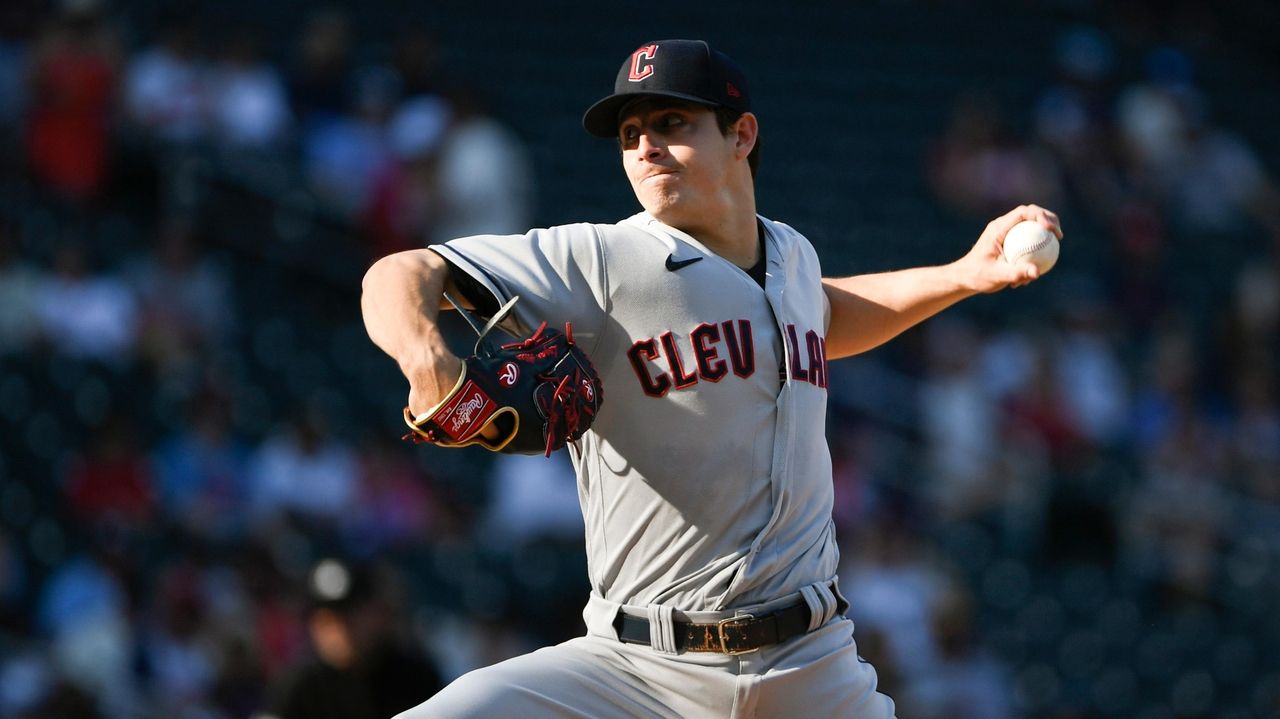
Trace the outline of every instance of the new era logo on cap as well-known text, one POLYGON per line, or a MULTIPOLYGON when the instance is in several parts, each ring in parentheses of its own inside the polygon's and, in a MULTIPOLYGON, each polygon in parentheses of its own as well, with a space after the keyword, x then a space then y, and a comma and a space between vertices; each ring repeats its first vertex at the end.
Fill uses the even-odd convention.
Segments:
POLYGON ((710 48, 705 41, 676 39, 645 43, 632 52, 624 62, 618 73, 613 94, 594 104, 584 115, 583 125, 591 134, 603 137, 615 137, 617 130, 618 112, 630 101, 643 94, 676 98, 713 107, 722 106, 740 112, 750 111, 751 107, 747 82, 742 70, 726 55, 710 48))

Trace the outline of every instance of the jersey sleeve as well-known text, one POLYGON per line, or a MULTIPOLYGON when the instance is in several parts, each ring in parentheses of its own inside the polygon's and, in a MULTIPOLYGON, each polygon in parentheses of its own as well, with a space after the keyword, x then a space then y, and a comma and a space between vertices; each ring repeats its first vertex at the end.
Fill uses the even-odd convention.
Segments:
POLYGON ((464 300, 468 302, 474 307, 476 312, 485 317, 490 317, 499 310, 499 304, 497 299, 488 289, 469 274, 453 263, 446 260, 451 280, 464 300))
MULTIPOLYGON (((543 321, 554 327, 572 321, 575 335, 584 339, 587 349, 603 328, 608 281, 603 247, 597 230, 589 223, 534 230, 522 235, 483 235, 461 238, 429 247, 474 282, 471 294, 477 286, 490 293, 500 305, 515 296, 520 298, 504 328, 516 334, 526 334, 543 321)), ((468 297, 479 306, 474 297, 468 297)))

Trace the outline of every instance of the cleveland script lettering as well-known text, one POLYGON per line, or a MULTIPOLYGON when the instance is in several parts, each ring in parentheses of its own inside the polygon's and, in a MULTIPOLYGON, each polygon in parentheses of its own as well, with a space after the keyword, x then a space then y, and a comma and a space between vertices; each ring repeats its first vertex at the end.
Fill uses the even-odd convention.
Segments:
MULTIPOLYGON (((636 341, 627 351, 628 359, 646 395, 657 398, 664 397, 671 389, 682 390, 703 381, 715 383, 727 376, 730 369, 740 378, 750 377, 755 371, 754 335, 749 320, 727 320, 719 323, 701 323, 690 332, 688 346, 692 351, 692 361, 687 357, 688 349, 682 350, 674 332, 668 331, 659 336, 636 341), (656 372, 651 363, 665 370, 656 372)), ((792 358, 791 378, 823 388, 827 386, 825 340, 814 330, 806 331, 803 355, 795 324, 787 324, 786 331, 792 358)))
POLYGON ((664 397, 671 388, 682 389, 693 386, 701 379, 716 382, 726 375, 725 362, 719 359, 719 345, 723 343, 735 376, 746 378, 755 373, 754 342, 750 322, 746 320, 727 320, 715 325, 704 323, 688 334, 695 356, 693 363, 684 359, 673 332, 665 332, 659 337, 636 341, 627 351, 629 361, 645 393, 654 398, 664 397), (647 361, 657 361, 660 357, 666 360, 667 371, 652 374, 647 361))

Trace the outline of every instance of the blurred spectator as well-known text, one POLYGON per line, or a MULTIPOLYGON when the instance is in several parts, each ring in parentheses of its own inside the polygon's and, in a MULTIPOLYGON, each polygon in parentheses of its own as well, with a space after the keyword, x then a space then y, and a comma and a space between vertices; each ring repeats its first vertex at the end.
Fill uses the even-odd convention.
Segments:
POLYGON ((1225 354, 1224 373, 1232 383, 1231 391, 1235 412, 1232 432, 1234 471, 1241 486, 1250 496, 1273 502, 1280 501, 1280 271, 1275 260, 1253 263, 1237 274, 1233 304, 1230 310, 1227 331, 1218 339, 1219 350, 1225 354))
POLYGON ((335 9, 324 9, 312 12, 307 18, 299 41, 297 63, 289 79, 289 92, 296 116, 309 131, 311 124, 329 120, 347 111, 350 90, 349 83, 351 44, 349 23, 344 13, 335 9))
MULTIPOLYGON (((55 671, 48 657, 34 645, 27 647, 10 646, 0 657, 0 715, 8 717, 49 716, 68 716, 48 713, 42 715, 43 705, 52 701, 51 695, 57 692, 73 692, 79 697, 87 699, 82 691, 66 686, 53 686, 57 680, 55 671)), ((89 719, 95 719, 99 715, 92 710, 92 700, 87 700, 90 711, 77 715, 89 719)))
POLYGON ((1055 42, 1054 58, 1057 75, 1055 82, 1041 92, 1036 101, 1033 119, 1035 138, 1049 150, 1060 166, 1068 188, 1080 199, 1072 208, 1103 219, 1109 217, 1124 201, 1126 193, 1113 152, 1112 125, 1115 48, 1110 38, 1100 28, 1077 26, 1063 31, 1055 42))
POLYGON ((392 435, 370 439, 361 447, 359 493, 349 510, 349 515, 344 521, 344 532, 353 551, 361 556, 369 556, 388 549, 405 546, 417 541, 429 541, 432 535, 440 531, 438 514, 441 510, 426 476, 419 470, 392 435))
POLYGON ((1034 117, 1036 136, 1065 158, 1076 158, 1078 154, 1102 149, 1099 144, 1105 142, 1110 110, 1108 92, 1115 64, 1115 51, 1110 39, 1105 33, 1095 27, 1077 26, 1065 30, 1055 39, 1054 59, 1057 81, 1043 92, 1036 103, 1034 117))
POLYGON ((351 62, 352 44, 350 24, 344 11, 332 8, 311 11, 306 20, 297 47, 297 56, 286 81, 295 119, 300 125, 303 169, 311 186, 325 201, 349 217, 361 212, 367 205, 374 176, 388 162, 383 127, 400 95, 399 81, 392 73, 375 71, 354 78, 351 62))
POLYGON ((58 674, 94 697, 99 708, 108 716, 134 716, 139 707, 139 696, 131 668, 135 637, 129 620, 130 606, 124 574, 131 571, 124 537, 115 529, 98 524, 88 552, 60 565, 45 583, 40 595, 37 612, 41 629, 50 639, 55 668, 58 674))
POLYGON ((204 251, 200 237, 192 221, 185 218, 173 217, 161 223, 154 253, 138 257, 127 266, 124 274, 137 295, 139 315, 139 350, 161 368, 181 368, 221 344, 234 324, 230 285, 225 269, 204 251))
POLYGON ((261 57, 261 39, 258 29, 242 25, 233 31, 211 73, 209 82, 212 129, 216 140, 229 146, 270 149, 281 143, 290 126, 290 109, 285 84, 278 71, 261 57))
POLYGON ((1233 473, 1238 479, 1236 484, 1251 497, 1270 502, 1280 502, 1280 393, 1277 389, 1278 375, 1275 364, 1259 364, 1244 369, 1235 375, 1235 402, 1237 413, 1231 433, 1233 473))
POLYGON ((1117 118, 1132 173, 1139 188, 1155 188, 1167 203, 1169 213, 1190 233, 1226 234, 1246 230, 1245 220, 1258 220, 1270 233, 1273 239, 1280 239, 1280 210, 1276 209, 1279 192, 1257 155, 1239 136, 1210 124, 1206 97, 1193 83, 1194 68, 1189 57, 1177 48, 1165 47, 1152 50, 1146 58, 1147 78, 1126 88, 1118 99, 1117 118))
POLYGON ((38 327, 37 303, 44 280, 40 271, 22 258, 16 245, 16 239, 8 226, 0 222, 0 356, 27 350, 36 336, 38 327))
POLYGON ((386 581, 371 568, 326 558, 314 566, 307 581, 311 602, 307 623, 314 655, 276 685, 276 697, 266 713, 270 719, 378 719, 389 717, 427 700, 443 686, 439 672, 421 650, 405 641, 398 610, 380 582, 386 581))
POLYGON ((988 522, 1015 542, 1026 540, 1035 532, 1048 500, 1048 458, 1044 440, 1010 419, 1010 399, 1029 385, 1035 349, 1023 334, 1010 332, 986 340, 978 335, 977 330, 958 316, 927 328, 929 366, 919 389, 920 414, 929 459, 927 492, 938 521, 946 523, 964 520, 988 522))
POLYGON ((252 613, 247 626, 251 626, 263 669, 268 680, 280 676, 304 654, 307 640, 302 615, 301 600, 296 589, 297 580, 282 576, 269 555, 265 543, 243 546, 239 562, 244 578, 244 587, 251 599, 252 613))
POLYGON ((1192 412, 1191 408, 1199 402, 1199 370, 1203 363, 1190 322, 1184 317, 1172 316, 1164 319, 1147 348, 1148 356, 1144 358, 1141 376, 1146 381, 1138 387, 1134 402, 1133 435, 1140 452, 1145 455, 1166 441, 1176 425, 1176 416, 1192 412))
POLYGON ((250 475, 252 483, 251 491, 254 514, 268 522, 290 515, 332 526, 348 514, 350 504, 356 497, 358 478, 355 454, 347 444, 330 435, 318 411, 296 415, 285 428, 264 440, 251 459, 250 475))
POLYGON ((1127 172, 1134 186, 1140 190, 1154 190, 1158 196, 1167 197, 1179 170, 1185 164, 1188 152, 1189 129, 1195 114, 1200 112, 1203 99, 1192 85, 1190 59, 1170 47, 1152 52, 1148 58, 1148 75, 1145 81, 1129 85, 1122 90, 1116 101, 1116 120, 1127 172))
POLYGON ((182 144, 204 139, 208 134, 209 90, 207 70, 200 55, 200 37, 196 18, 187 10, 174 9, 162 20, 156 43, 132 59, 127 72, 124 89, 126 106, 130 119, 145 131, 165 142, 182 144))
POLYGON ((425 246, 435 240, 444 200, 439 164, 441 144, 449 123, 450 109, 447 103, 439 97, 425 96, 407 99, 395 113, 388 126, 389 145, 394 158, 378 175, 367 214, 373 256, 378 257, 398 251, 425 246))
POLYGON ((1171 200, 1171 210, 1187 231, 1223 236, 1248 231, 1250 220, 1258 222, 1268 231, 1273 242, 1280 243, 1280 192, 1256 153, 1236 134, 1208 125, 1204 118, 1194 118, 1187 129, 1188 139, 1184 164, 1176 175, 1171 200))
POLYGON ((892 671, 908 685, 931 670, 936 665, 938 649, 932 633, 930 620, 952 581, 934 559, 920 537, 899 511, 887 506, 874 525, 855 538, 846 536, 843 540, 842 565, 839 573, 841 591, 849 602, 860 631, 869 630, 878 633, 886 643, 885 654, 891 661, 892 671))
POLYGON ((1177 596, 1203 598, 1215 574, 1218 549, 1229 514, 1225 484, 1229 461, 1229 444, 1221 429, 1205 415, 1194 383, 1197 360, 1185 330, 1175 324, 1159 335, 1152 360, 1151 385, 1144 389, 1139 428, 1143 476, 1123 515, 1128 519, 1127 546, 1130 558, 1142 574, 1161 584, 1177 596))
MULTIPOLYGON (((1233 356, 1247 358, 1251 350, 1268 354, 1276 351, 1280 346, 1277 342, 1280 338, 1280 261, 1261 259, 1252 262, 1240 270, 1236 277, 1233 301, 1231 308, 1231 334, 1223 339, 1233 356)), ((1263 361, 1275 366, 1274 357, 1263 357, 1263 361)))
POLYGON ((136 300, 127 285, 118 277, 108 274, 90 274, 88 257, 84 248, 74 244, 68 244, 58 249, 54 262, 54 273, 42 283, 37 296, 37 315, 42 336, 58 351, 74 357, 85 357, 117 365, 125 363, 132 358, 138 327, 138 312, 136 300))
POLYGON ((354 82, 354 107, 351 115, 334 112, 315 112, 305 128, 302 151, 303 168, 312 187, 325 201, 347 216, 354 217, 366 211, 373 199, 380 174, 385 173, 393 161, 386 126, 399 98, 399 89, 395 76, 377 69, 359 73, 354 82))
POLYGON ((511 548, 543 539, 580 539, 583 534, 583 519, 579 503, 577 481, 566 452, 555 453, 550 459, 539 456, 500 454, 492 466, 492 498, 483 521, 482 536, 495 542, 496 546, 511 548))
POLYGON ((981 649, 977 642, 973 602, 961 589, 948 593, 940 600, 930 619, 938 650, 938 663, 909 686, 902 696, 902 705, 899 710, 903 715, 928 719, 1009 719, 1013 717, 1012 684, 1010 673, 998 660, 981 649))
POLYGON ((1229 513, 1228 498, 1225 491, 1226 445, 1223 438, 1193 407, 1184 404, 1176 407, 1170 430, 1163 440, 1152 448, 1145 463, 1142 482, 1131 499, 1125 515, 1129 522, 1128 550, 1139 571, 1177 597, 1205 600, 1217 570, 1217 559, 1229 513))
POLYGON ((164 568, 159 574, 152 601, 153 605, 147 615, 150 619, 143 628, 140 644, 140 660, 147 690, 156 708, 165 716, 196 716, 210 712, 207 700, 216 679, 217 663, 214 638, 209 634, 199 570, 192 564, 180 562, 164 568))
POLYGON ((1060 193, 1058 170, 1050 156, 1029 146, 1012 131, 994 98, 980 95, 965 95, 956 101, 946 134, 930 154, 928 172, 934 191, 943 202, 954 209, 977 215, 987 216, 1006 212, 1010 206, 1032 202, 1051 207, 1057 206, 1060 193))
POLYGON ((1085 443, 1086 437, 1071 408, 1064 403, 1062 386, 1056 374, 1055 349, 1050 338, 1042 337, 1039 342, 1031 343, 1026 365, 1021 371, 1024 380, 1005 397, 1002 434, 1007 439, 1024 445, 1044 448, 1057 468, 1072 467, 1083 458, 1079 453, 1085 443))
POLYGON ((119 62, 115 38, 95 2, 68 3, 60 16, 52 20, 36 46, 31 62, 29 119, 26 145, 33 173, 60 197, 78 203, 94 200, 100 195, 108 170, 109 138, 119 62))
POLYGON ((980 346, 976 329, 958 317, 936 319, 927 326, 929 369, 919 391, 920 417, 929 452, 930 493, 942 517, 957 518, 979 513, 1000 502, 1003 490, 990 484, 995 475, 991 468, 997 449, 998 416, 996 403, 981 383, 976 362, 980 346))
POLYGON ((109 415, 90 435, 87 449, 72 461, 65 482, 65 490, 70 507, 84 520, 93 521, 108 520, 129 527, 142 528, 150 521, 158 503, 151 468, 139 446, 132 421, 121 412, 109 415))
POLYGON ((1129 386, 1125 371, 1117 352, 1109 323, 1110 312, 1092 282, 1075 277, 1074 287, 1064 292, 1062 312, 1065 327, 1053 357, 1060 395, 1070 422, 1094 445, 1109 448, 1117 446, 1126 439, 1127 425, 1131 417, 1129 386))
POLYGON ((505 126, 482 111, 475 97, 468 90, 449 95, 453 118, 439 152, 438 179, 441 209, 432 235, 439 241, 480 234, 521 234, 530 226, 534 186, 531 162, 523 142, 505 126))
POLYGON ((166 517, 194 536, 214 542, 227 542, 243 537, 247 522, 246 511, 249 505, 248 448, 232 437, 227 408, 223 400, 213 396, 197 396, 191 403, 189 420, 178 433, 163 441, 154 454, 155 470, 166 517))
POLYGON ((521 633, 512 614, 485 619, 470 612, 459 616, 443 613, 432 616, 430 633, 425 638, 438 660, 444 677, 450 681, 472 670, 537 650, 539 644, 526 633, 521 633))
POLYGON ((852 533, 859 527, 870 521, 870 517, 878 510, 878 493, 882 489, 876 485, 869 463, 870 456, 874 454, 875 432, 860 422, 847 421, 833 422, 829 429, 832 433, 830 440, 833 481, 833 519, 839 536, 852 533))

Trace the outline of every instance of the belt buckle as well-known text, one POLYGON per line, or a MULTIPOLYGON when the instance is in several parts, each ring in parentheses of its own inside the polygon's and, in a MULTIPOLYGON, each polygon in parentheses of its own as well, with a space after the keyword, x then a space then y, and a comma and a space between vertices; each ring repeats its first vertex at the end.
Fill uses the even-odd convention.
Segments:
POLYGON ((717 633, 721 651, 722 653, 733 656, 740 655, 757 651, 760 647, 755 647, 747 649, 731 650, 728 645, 729 639, 727 630, 734 629, 744 625, 754 619, 754 615, 744 614, 717 621, 717 633))

